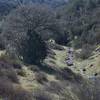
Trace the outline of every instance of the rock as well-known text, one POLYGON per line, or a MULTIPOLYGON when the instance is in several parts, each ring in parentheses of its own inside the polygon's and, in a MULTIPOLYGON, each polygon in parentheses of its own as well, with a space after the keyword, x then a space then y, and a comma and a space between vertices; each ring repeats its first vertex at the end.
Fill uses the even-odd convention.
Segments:
POLYGON ((86 70, 87 69, 83 69, 84 73, 86 70))
POLYGON ((73 61, 69 60, 66 61, 66 62, 68 66, 72 66, 73 65, 73 61))
POLYGON ((95 73, 94 76, 97 76, 98 74, 99 73, 95 73))
POLYGON ((93 67, 93 64, 91 64, 90 67, 93 67))
POLYGON ((66 60, 66 62, 68 66, 72 66, 73 64, 73 50, 74 52, 73 48, 69 48, 68 51, 68 55, 67 53, 68 56, 66 60))

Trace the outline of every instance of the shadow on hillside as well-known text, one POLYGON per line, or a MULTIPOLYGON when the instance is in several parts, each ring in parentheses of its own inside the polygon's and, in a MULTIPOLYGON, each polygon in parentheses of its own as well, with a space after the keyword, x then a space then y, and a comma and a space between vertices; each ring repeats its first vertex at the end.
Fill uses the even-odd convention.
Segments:
POLYGON ((57 80, 63 80, 77 83, 82 83, 83 79, 84 78, 80 75, 75 73, 71 70, 72 69, 66 68, 61 69, 56 66, 52 66, 45 64, 39 64, 38 66, 40 70, 48 74, 56 75, 55 76, 57 80))

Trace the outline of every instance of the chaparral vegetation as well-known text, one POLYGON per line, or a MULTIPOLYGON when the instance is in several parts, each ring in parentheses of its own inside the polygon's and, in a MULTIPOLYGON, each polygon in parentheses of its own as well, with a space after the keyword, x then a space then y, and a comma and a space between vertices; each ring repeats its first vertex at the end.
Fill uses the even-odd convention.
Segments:
POLYGON ((100 0, 0 0, 0 100, 100 100, 100 0))

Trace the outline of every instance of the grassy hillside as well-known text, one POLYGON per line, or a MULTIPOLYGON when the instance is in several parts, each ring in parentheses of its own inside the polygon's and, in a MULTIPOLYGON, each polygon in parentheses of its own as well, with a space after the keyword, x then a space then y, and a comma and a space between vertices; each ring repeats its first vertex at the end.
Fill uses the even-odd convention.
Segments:
MULTIPOLYGON (((100 48, 99 49, 99 45, 95 51, 94 51, 92 56, 88 59, 86 60, 82 60, 74 58, 74 64, 73 66, 69 66, 67 65, 65 60, 67 56, 68 47, 64 47, 64 49, 63 50, 53 49, 52 50, 54 53, 54 55, 50 56, 50 55, 45 59, 45 63, 50 67, 57 70, 62 70, 66 68, 67 70, 67 68, 71 69, 74 73, 82 75, 84 78, 85 79, 81 80, 83 78, 77 78, 79 77, 73 78, 76 76, 73 76, 70 72, 69 75, 66 69, 67 78, 68 77, 70 77, 66 79, 68 80, 66 80, 62 78, 60 80, 60 76, 55 74, 55 73, 50 74, 47 72, 43 71, 43 74, 44 72, 46 76, 48 81, 45 84, 45 82, 42 84, 38 82, 35 73, 36 75, 36 71, 34 74, 30 68, 29 66, 29 68, 25 67, 24 68, 24 69, 26 73, 26 77, 18 77, 20 78, 20 82, 23 88, 27 89, 28 90, 33 90, 31 91, 36 90, 42 88, 44 89, 47 86, 52 82, 54 82, 57 86, 61 84, 62 84, 61 87, 57 87, 56 89, 63 88, 62 85, 66 86, 66 88, 64 91, 63 89, 60 91, 64 92, 65 97, 68 98, 65 100, 80 100, 82 99, 81 94, 77 93, 79 92, 77 91, 81 91, 81 92, 83 96, 84 93, 82 92, 83 90, 80 90, 81 86, 80 88, 80 86, 82 83, 85 90, 86 87, 86 90, 91 91, 90 93, 94 91, 92 90, 94 86, 93 87, 93 83, 92 85, 90 81, 89 83, 89 79, 94 79, 99 78, 100 72, 100 66, 99 68, 100 61, 99 56, 100 58, 99 54, 100 52, 98 51, 100 48), (79 86, 76 85, 78 85, 77 82, 79 82, 79 86), (76 90, 74 91, 73 92, 74 87, 76 90), (79 90, 78 90, 76 88, 78 88, 79 90), (85 69, 86 71, 83 70, 85 69), (97 72, 97 76, 96 74, 97 72), (75 78, 75 82, 74 80, 75 78), (67 83, 67 87, 66 85, 67 83), (87 88, 88 86, 88 90, 87 88), (89 89, 90 87, 91 89, 89 89)), ((51 93, 53 92, 49 92, 54 96, 54 100, 63 100, 60 97, 59 99, 60 93, 57 95, 58 94, 53 94, 51 93)), ((86 100, 92 100, 90 94, 89 93, 89 97, 90 98, 86 97, 86 100)), ((56 92, 55 88, 53 91, 55 90, 56 92)), ((76 52, 78 51, 73 51, 76 52)), ((34 67, 36 67, 35 65, 34 67)), ((49 71, 49 68, 48 69, 49 71)))
POLYGON ((95 77, 95 74, 99 74, 96 76, 99 76, 100 74, 100 50, 99 52, 100 47, 98 45, 95 51, 94 49, 92 56, 91 55, 88 59, 84 60, 79 59, 75 57, 75 55, 78 51, 79 53, 79 50, 75 50, 74 53, 74 66, 69 66, 66 64, 66 60, 65 60, 67 57, 68 47, 63 47, 66 49, 62 50, 52 50, 54 51, 56 55, 54 55, 54 59, 49 57, 46 59, 46 62, 51 65, 54 64, 54 65, 59 67, 60 68, 67 68, 67 67, 71 69, 75 72, 80 74, 87 78, 91 77, 95 77))
MULTIPOLYGON (((35 97, 40 98, 46 98, 46 100, 64 100, 62 99, 69 100, 83 100, 83 93, 85 96, 86 100, 91 100, 91 97, 87 97, 86 95, 87 93, 85 92, 84 94, 84 91, 88 90, 90 95, 92 91, 91 89, 93 89, 93 85, 88 79, 84 79, 78 74, 75 72, 79 69, 77 67, 76 69, 72 66, 67 66, 65 62, 66 54, 67 49, 68 51, 68 47, 64 47, 63 50, 53 49, 52 49, 55 54, 55 59, 48 57, 47 58, 45 61, 46 66, 48 66, 47 70, 39 68, 43 66, 37 66, 35 65, 29 66, 21 64, 22 68, 18 67, 19 65, 16 66, 14 70, 17 74, 18 80, 20 82, 16 83, 15 83, 11 81, 11 83, 13 86, 14 90, 12 90, 14 95, 20 95, 18 93, 20 93, 19 91, 23 91, 22 93, 24 93, 24 91, 28 97, 28 93, 34 93, 35 97), (83 87, 87 89, 85 90, 81 89, 83 88, 83 87), (17 93, 17 94, 14 92, 17 91, 17 93), (72 71, 70 70, 71 68, 72 70, 72 71), (25 92, 26 90, 28 92, 25 92), (49 93, 49 97, 48 95, 49 93), (76 73, 73 73, 74 72, 76 73)), ((4 51, 1 51, 1 55, 0 60, 1 62, 3 59, 4 63, 6 61, 7 64, 12 64, 13 62, 13 66, 14 65, 19 63, 14 61, 13 61, 9 59, 5 56, 2 56, 6 54, 5 53, 4 51)), ((23 98, 18 100, 24 100, 25 96, 23 96, 23 98)), ((40 99, 35 99, 38 100, 42 100, 40 99)), ((11 99, 9 100, 13 100, 15 99, 11 99)), ((77 72, 80 73, 80 71, 77 72)), ((28 100, 29 99, 25 99, 26 100, 28 100)), ((60 48, 62 47, 61 45, 60 48)), ((4 90, 7 91, 9 90, 4 90)), ((13 98, 15 98, 14 96, 13 98)), ((33 98, 32 100, 34 100, 33 98)), ((80 68, 81 70, 81 67, 80 68)))
POLYGON ((10 0, 12 1, 6 0, 4 1, 0 0, 0 42, 0 100, 99 100, 100 98, 100 24, 99 20, 100 12, 100 0, 68 0, 70 1, 64 0, 28 0, 10 0))

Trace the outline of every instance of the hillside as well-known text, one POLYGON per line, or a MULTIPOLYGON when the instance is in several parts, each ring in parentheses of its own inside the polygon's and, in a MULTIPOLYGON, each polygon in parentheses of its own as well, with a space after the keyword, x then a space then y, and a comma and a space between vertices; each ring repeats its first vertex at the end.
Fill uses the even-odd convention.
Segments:
POLYGON ((73 59, 73 64, 75 65, 69 66, 67 65, 66 61, 67 55, 68 57, 67 53, 68 55, 68 49, 71 47, 64 47, 64 50, 53 50, 53 51, 55 55, 54 55, 47 57, 46 62, 48 65, 57 66, 60 68, 68 68, 72 70, 73 72, 78 73, 85 77, 86 78, 92 78, 99 77, 100 75, 100 64, 99 66, 100 62, 99 60, 100 58, 100 47, 99 44, 95 50, 94 50, 92 54, 88 59, 84 60, 77 58, 76 57, 76 53, 78 53, 81 51, 79 50, 74 50, 73 59))
MULTIPOLYGON (((96 84, 92 84, 91 81, 94 82, 94 80, 99 79, 100 72, 99 63, 99 55, 100 51, 99 50, 99 45, 97 48, 93 53, 93 54, 89 59, 85 60, 76 60, 74 57, 74 66, 69 66, 66 64, 66 60, 65 60, 67 56, 68 48, 70 47, 64 47, 60 45, 59 46, 60 49, 52 49, 53 51, 53 53, 49 55, 48 56, 44 61, 47 66, 42 69, 38 66, 34 65, 30 66, 22 65, 22 69, 20 69, 16 70, 18 74, 18 77, 20 84, 16 84, 18 85, 17 87, 21 86, 22 88, 28 91, 37 91, 36 94, 38 96, 40 96, 40 94, 37 94, 37 92, 42 91, 43 94, 41 95, 48 95, 46 94, 45 94, 44 90, 52 96, 52 99, 50 100, 61 100, 65 97, 64 96, 62 97, 62 93, 64 93, 63 95, 65 95, 68 100, 83 100, 82 97, 84 93, 86 100, 92 100, 90 95, 92 95, 91 93, 97 88, 93 86, 96 84), (86 92, 88 89, 89 95, 88 93, 89 97, 86 96, 87 93, 86 92), (83 71, 83 69, 86 69, 86 71, 83 71), (48 66, 48 67, 46 70, 45 68, 48 66), (93 75, 96 74, 97 72, 97 75, 93 75), (84 78, 80 77, 83 76, 84 78), (40 89, 39 90, 39 91, 36 90, 40 89), (53 89, 52 87, 53 84, 53 89), (83 86, 85 85, 85 87, 83 86), (66 85, 66 89, 65 87, 66 85), (85 90, 85 94, 84 92, 85 90), (59 95, 58 93, 59 91, 59 95), (62 48, 64 49, 61 49, 62 48), (84 87, 84 90, 83 88, 84 87), (48 90, 49 89, 51 90, 48 90)), ((4 52, 2 51, 1 53, 3 54, 4 52)), ((74 52, 78 52, 76 51, 74 51, 74 52)), ((97 83, 99 84, 98 81, 97 83)), ((39 100, 41 99, 36 99, 39 100)), ((47 98, 46 96, 45 98, 47 98)), ((79 49, 78 51, 79 52, 79 49)))
MULTIPOLYGON (((18 75, 18 77, 19 83, 13 83, 13 87, 15 90, 13 90, 9 91, 9 93, 13 91, 13 94, 19 96, 19 94, 21 91, 25 92, 26 94, 28 97, 29 99, 29 95, 27 93, 28 92, 36 93, 34 94, 35 96, 33 97, 37 97, 37 98, 36 100, 40 100, 42 99, 37 99, 40 98, 46 98, 44 99, 48 100, 48 97, 51 100, 62 100, 67 98, 69 100, 83 100, 83 95, 86 100, 91 100, 92 96, 92 92, 94 92, 94 84, 91 83, 87 78, 87 77, 82 78, 81 75, 78 74, 79 73, 81 74, 80 71, 76 72, 77 69, 72 70, 72 71, 70 70, 72 66, 68 67, 64 62, 65 62, 64 56, 65 54, 66 48, 65 46, 65 50, 59 50, 57 49, 53 50, 56 54, 55 56, 58 58, 59 55, 59 58, 63 58, 64 59, 58 59, 55 60, 51 58, 47 58, 53 60, 54 60, 55 64, 51 62, 51 63, 48 64, 47 60, 46 62, 47 66, 43 68, 49 67, 46 69, 48 70, 39 68, 39 66, 34 65, 30 66, 22 65, 22 68, 18 67, 19 66, 18 64, 15 68, 15 70, 18 75), (64 54, 63 57, 62 57, 61 53, 64 54), (17 92, 15 92, 16 90, 17 89, 18 89, 17 92), (87 89, 89 91, 86 93, 87 89), (91 96, 87 96, 87 95, 91 95, 91 96), (83 88, 84 86, 84 90, 83 88), (26 92, 24 91, 28 91, 26 92), (73 71, 75 72, 72 72, 73 71)), ((7 63, 9 64, 13 61, 8 59, 8 61, 7 60, 7 58, 2 58, 6 60, 3 60, 9 62, 7 63)), ((1 57, 4 52, 3 50, 1 53, 1 57)), ((13 62, 14 65, 17 62, 13 62)), ((22 96, 25 98, 27 97, 22 96)), ((1 59, 0 62, 1 64, 1 59)), ((17 99, 20 100, 22 99, 17 99)), ((41 65, 40 67, 42 67, 41 65)), ((8 91, 7 89, 6 91, 8 91)), ((16 97, 12 97, 14 98, 16 97)), ((11 99, 13 100, 15 99, 11 99)), ((32 100, 34 100, 33 98, 32 100)), ((95 95, 94 96, 95 98, 95 95)))
POLYGON ((100 17, 100 0, 0 0, 0 100, 99 100, 100 98, 100 17))

